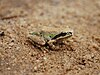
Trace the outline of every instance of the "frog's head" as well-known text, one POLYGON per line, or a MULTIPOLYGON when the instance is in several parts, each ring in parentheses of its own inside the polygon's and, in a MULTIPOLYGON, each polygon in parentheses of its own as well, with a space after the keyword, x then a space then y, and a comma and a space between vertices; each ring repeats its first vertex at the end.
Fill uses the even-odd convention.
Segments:
POLYGON ((52 40, 57 39, 62 39, 71 37, 73 35, 72 32, 62 32, 58 34, 53 37, 52 40))

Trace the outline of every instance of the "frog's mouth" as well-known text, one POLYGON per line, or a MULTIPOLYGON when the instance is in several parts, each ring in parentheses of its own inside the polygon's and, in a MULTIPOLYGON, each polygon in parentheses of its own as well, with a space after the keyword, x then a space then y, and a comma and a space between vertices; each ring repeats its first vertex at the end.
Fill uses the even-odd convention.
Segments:
POLYGON ((65 38, 66 37, 67 38, 72 36, 72 32, 62 32, 58 34, 52 38, 52 40, 60 38, 65 38))

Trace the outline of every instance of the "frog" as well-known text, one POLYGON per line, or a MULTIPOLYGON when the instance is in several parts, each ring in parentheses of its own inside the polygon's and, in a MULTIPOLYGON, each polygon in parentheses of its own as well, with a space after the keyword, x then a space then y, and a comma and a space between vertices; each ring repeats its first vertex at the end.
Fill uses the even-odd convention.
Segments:
POLYGON ((73 30, 68 29, 70 30, 67 29, 69 28, 57 28, 59 29, 55 28, 44 28, 44 29, 37 31, 30 32, 28 36, 28 40, 35 46, 39 47, 40 48, 45 47, 46 49, 49 48, 52 50, 58 50, 59 48, 60 47, 55 45, 55 44, 60 43, 64 43, 68 38, 72 37, 73 33, 73 30))

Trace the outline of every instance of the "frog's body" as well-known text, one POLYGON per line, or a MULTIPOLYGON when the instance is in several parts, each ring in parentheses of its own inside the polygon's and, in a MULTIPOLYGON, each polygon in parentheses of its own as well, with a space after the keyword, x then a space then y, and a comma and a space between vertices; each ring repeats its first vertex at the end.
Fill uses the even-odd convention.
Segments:
POLYGON ((66 39, 72 36, 73 33, 71 30, 68 31, 68 30, 65 29, 65 30, 63 29, 63 30, 58 30, 56 31, 56 30, 50 30, 50 31, 47 31, 48 29, 46 28, 45 30, 37 31, 37 32, 32 32, 32 33, 30 33, 30 35, 28 36, 28 38, 31 43, 33 43, 33 46, 35 44, 36 45, 36 44, 40 46, 45 46, 48 45, 51 49, 57 49, 56 46, 52 43, 59 42, 59 41, 64 41, 66 39), (47 29, 47 30, 46 29, 47 29))

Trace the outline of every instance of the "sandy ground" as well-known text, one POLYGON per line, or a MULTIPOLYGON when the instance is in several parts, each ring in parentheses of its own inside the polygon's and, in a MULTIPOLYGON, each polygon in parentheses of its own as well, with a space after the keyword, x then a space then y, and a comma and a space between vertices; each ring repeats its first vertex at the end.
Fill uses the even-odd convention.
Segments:
POLYGON ((100 75, 100 0, 0 0, 0 75, 100 75), (38 49, 28 42, 27 41, 27 35, 29 31, 35 30, 39 27, 41 27, 42 26, 49 26, 53 27, 68 26, 74 30, 74 34, 71 39, 70 37, 71 42, 67 42, 69 43, 61 47, 60 50, 56 51, 49 50, 48 52, 44 52, 39 49, 38 49), (5 33, 3 35, 2 31, 3 32, 5 33))

